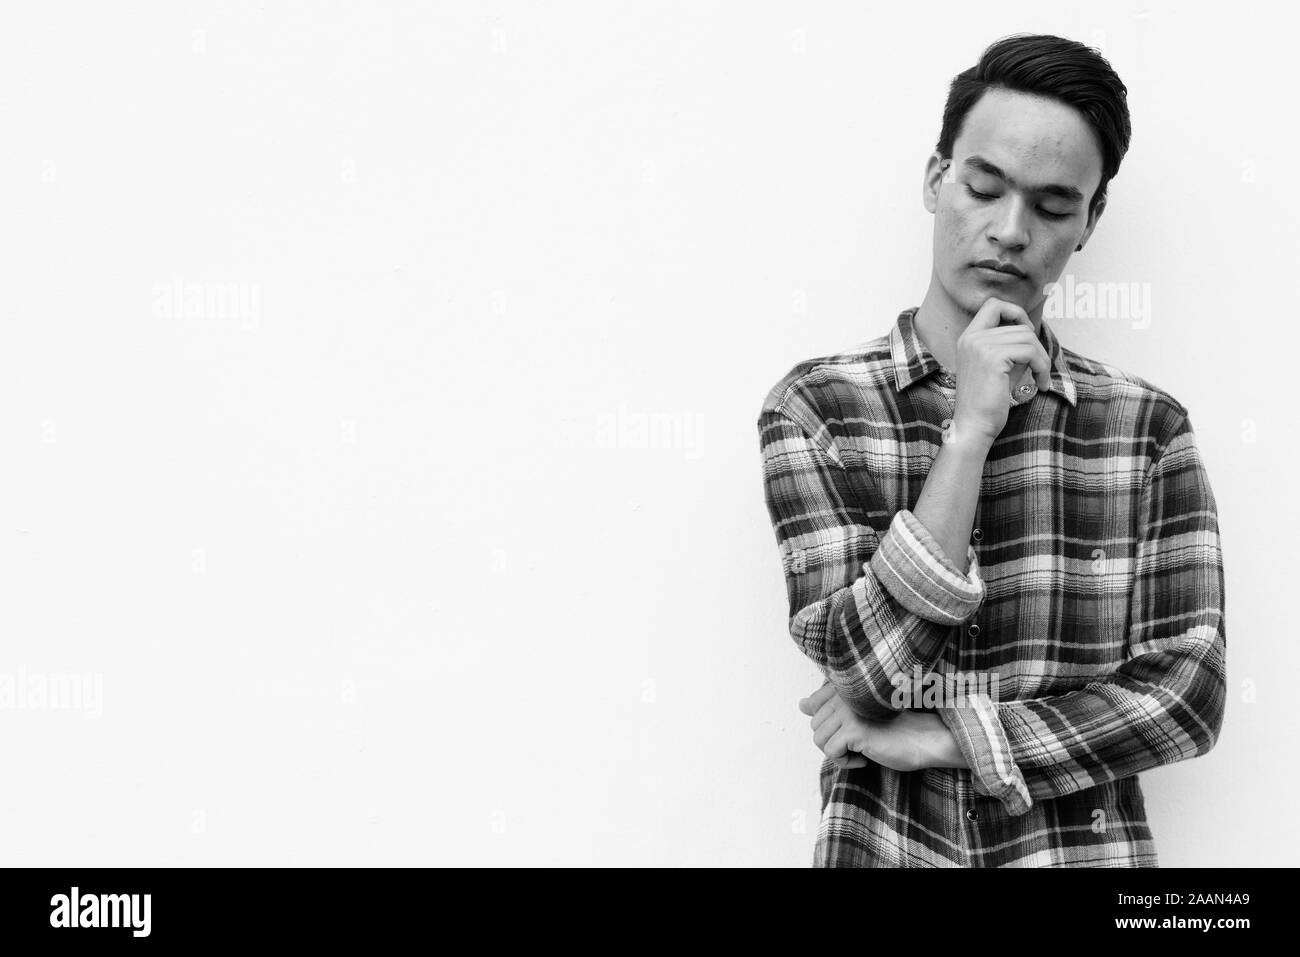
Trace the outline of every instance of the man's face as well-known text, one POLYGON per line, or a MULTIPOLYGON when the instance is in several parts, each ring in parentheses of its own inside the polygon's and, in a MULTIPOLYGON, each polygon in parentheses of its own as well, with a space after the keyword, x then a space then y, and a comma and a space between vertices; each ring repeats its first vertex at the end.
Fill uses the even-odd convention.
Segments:
POLYGON ((1101 153, 1091 130, 1078 112, 1057 101, 999 89, 989 89, 968 113, 949 162, 933 153, 927 171, 924 196, 926 208, 935 214, 933 253, 935 274, 951 300, 972 316, 990 296, 1012 302, 1031 312, 1045 300, 1045 288, 1057 279, 1075 248, 1091 234, 1104 203, 1089 217, 1087 205, 1101 179, 1101 153), (1024 273, 1023 278, 974 265, 984 259, 1006 264, 1024 273))

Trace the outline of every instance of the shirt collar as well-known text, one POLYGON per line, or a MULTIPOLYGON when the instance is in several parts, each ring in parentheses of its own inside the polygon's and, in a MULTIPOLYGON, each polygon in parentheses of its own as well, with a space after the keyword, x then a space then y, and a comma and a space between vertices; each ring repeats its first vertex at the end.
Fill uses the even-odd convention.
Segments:
MULTIPOLYGON (((912 307, 899 314, 890 334, 890 345, 896 389, 901 392, 930 374, 942 369, 941 365, 924 344, 915 330, 914 317, 919 307, 912 307)), ((1052 367, 1048 389, 1061 396, 1073 407, 1077 402, 1077 394, 1074 381, 1060 343, 1046 322, 1040 320, 1038 337, 1050 358, 1052 367)))

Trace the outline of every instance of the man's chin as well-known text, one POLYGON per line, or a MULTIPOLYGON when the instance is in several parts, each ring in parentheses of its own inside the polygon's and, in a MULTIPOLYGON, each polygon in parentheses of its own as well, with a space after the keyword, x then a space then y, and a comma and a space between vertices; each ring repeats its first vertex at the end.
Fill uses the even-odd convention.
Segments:
POLYGON ((1004 286, 976 281, 972 283, 969 280, 963 283, 961 296, 957 300, 964 311, 972 316, 992 297, 1018 306, 1028 311, 1032 300, 1027 287, 1023 289, 1010 288, 1014 286, 1026 285, 1024 281, 1004 286))

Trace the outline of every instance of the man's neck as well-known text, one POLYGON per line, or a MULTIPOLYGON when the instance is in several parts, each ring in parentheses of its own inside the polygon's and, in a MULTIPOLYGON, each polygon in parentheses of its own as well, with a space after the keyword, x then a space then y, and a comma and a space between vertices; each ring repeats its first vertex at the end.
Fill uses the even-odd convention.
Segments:
MULTIPOLYGON (((938 281, 933 278, 924 298, 915 315, 913 325, 917 334, 926 347, 945 369, 956 371, 956 342, 968 326, 973 316, 950 298, 938 281)), ((1036 333, 1040 332, 1042 304, 1028 314, 1036 333)))

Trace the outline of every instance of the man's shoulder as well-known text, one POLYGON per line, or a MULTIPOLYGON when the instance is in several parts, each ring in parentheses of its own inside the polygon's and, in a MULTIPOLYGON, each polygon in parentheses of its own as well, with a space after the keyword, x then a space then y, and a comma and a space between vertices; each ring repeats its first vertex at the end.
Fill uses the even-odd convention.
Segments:
POLYGON ((1142 417, 1157 431, 1175 425, 1188 416, 1188 408, 1169 391, 1151 380, 1112 363, 1085 356, 1071 349, 1061 348, 1081 401, 1100 403, 1108 409, 1130 410, 1133 415, 1142 417))
POLYGON ((846 389, 858 392, 879 387, 888 380, 891 355, 889 334, 886 333, 838 352, 797 362, 767 391, 760 412, 760 418, 770 413, 813 413, 829 399, 832 405, 835 393, 846 389))

